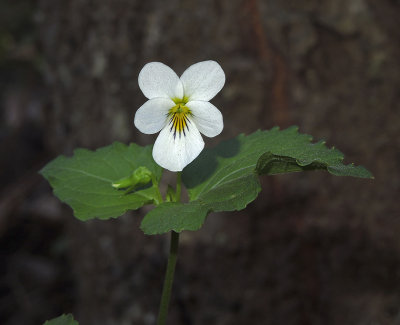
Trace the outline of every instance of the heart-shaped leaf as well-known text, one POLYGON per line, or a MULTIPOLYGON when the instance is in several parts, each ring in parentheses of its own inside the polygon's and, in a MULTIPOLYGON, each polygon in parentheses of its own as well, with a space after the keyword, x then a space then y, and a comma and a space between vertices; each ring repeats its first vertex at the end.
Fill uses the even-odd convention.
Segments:
POLYGON ((158 184, 162 174, 162 169, 152 160, 152 146, 142 147, 135 144, 126 145, 117 142, 109 146, 93 151, 82 149, 75 150, 73 157, 59 156, 44 167, 40 172, 49 182, 53 188, 55 195, 62 201, 71 206, 77 218, 84 221, 94 218, 106 219, 120 216, 128 210, 136 209, 146 204, 150 204, 159 199, 158 184), (118 190, 112 186, 114 182, 131 175, 134 171, 143 166, 147 168, 153 175, 155 186, 146 186, 133 190, 118 190))
POLYGON ((183 171, 183 181, 188 190, 190 198, 190 203, 162 204, 148 213, 142 222, 141 228, 147 234, 158 234, 168 232, 172 230, 179 232, 183 230, 198 230, 202 225, 207 215, 212 211, 225 211, 240 210, 255 199, 261 189, 258 179, 258 175, 270 175, 293 172, 317 170, 325 170, 334 175, 367 178, 373 178, 371 173, 362 166, 343 165, 343 153, 333 148, 327 148, 324 142, 312 143, 312 136, 298 133, 297 127, 292 127, 281 131, 277 127, 267 131, 257 131, 249 136, 241 135, 233 139, 223 142, 214 148, 204 150, 200 156, 183 171))

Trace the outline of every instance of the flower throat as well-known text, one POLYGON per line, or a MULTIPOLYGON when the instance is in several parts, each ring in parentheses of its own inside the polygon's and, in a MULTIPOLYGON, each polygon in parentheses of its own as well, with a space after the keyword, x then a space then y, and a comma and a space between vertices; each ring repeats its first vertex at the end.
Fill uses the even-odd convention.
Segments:
POLYGON ((176 105, 171 108, 168 112, 169 123, 170 127, 170 132, 172 132, 175 140, 177 133, 181 138, 182 134, 186 137, 186 131, 189 131, 189 124, 191 123, 189 118, 192 114, 189 108, 185 104, 187 103, 187 99, 185 98, 182 100, 174 100, 176 105))

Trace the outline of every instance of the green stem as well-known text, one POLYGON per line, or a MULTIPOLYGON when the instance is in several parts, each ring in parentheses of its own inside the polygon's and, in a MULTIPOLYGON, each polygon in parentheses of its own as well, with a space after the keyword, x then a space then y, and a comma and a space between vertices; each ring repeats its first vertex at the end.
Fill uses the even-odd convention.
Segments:
MULTIPOLYGON (((179 242, 179 233, 171 231, 170 249, 165 277, 162 294, 159 311, 157 322, 157 325, 165 325, 166 321, 171 294, 174 276, 175 269, 177 258, 179 242)), ((176 202, 180 202, 181 192, 181 173, 179 172, 177 173, 176 196, 176 202)))
POLYGON ((157 322, 157 325, 165 325, 166 321, 171 294, 174 275, 177 257, 179 240, 179 233, 172 231, 171 234, 170 253, 168 259, 167 269, 166 271, 163 289, 159 311, 157 322))
POLYGON ((176 202, 180 202, 181 198, 181 172, 177 172, 177 176, 176 189, 176 202))
POLYGON ((161 204, 163 201, 163 199, 160 191, 159 184, 156 180, 155 176, 153 174, 152 179, 152 183, 154 188, 155 188, 157 196, 157 201, 154 203, 157 205, 161 204))

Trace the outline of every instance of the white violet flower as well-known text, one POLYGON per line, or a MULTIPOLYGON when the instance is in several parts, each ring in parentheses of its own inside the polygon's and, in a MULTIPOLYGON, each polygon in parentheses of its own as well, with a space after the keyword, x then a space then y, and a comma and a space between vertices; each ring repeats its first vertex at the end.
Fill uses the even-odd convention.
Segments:
POLYGON ((146 134, 152 134, 161 131, 156 140, 153 149, 153 158, 160 166, 171 171, 181 171, 198 156, 204 147, 204 142, 200 133, 208 137, 214 137, 221 133, 223 126, 223 118, 221 113, 214 105, 209 102, 222 88, 225 82, 225 75, 220 65, 214 61, 203 61, 190 66, 180 77, 168 66, 159 62, 152 62, 145 65, 139 74, 138 80, 139 86, 143 93, 149 100, 138 109, 135 115, 134 124, 140 131, 146 134))

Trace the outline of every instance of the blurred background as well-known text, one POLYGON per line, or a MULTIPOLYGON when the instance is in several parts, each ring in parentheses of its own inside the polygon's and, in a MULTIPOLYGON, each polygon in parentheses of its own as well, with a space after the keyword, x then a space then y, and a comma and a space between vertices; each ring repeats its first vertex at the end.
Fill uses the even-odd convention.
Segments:
POLYGON ((227 84, 213 102, 224 114, 225 128, 221 136, 206 141, 209 146, 238 134, 279 126, 299 125, 301 133, 308 133, 345 153, 346 161, 364 165, 374 174, 375 180, 342 178, 319 172, 270 177, 262 179, 264 190, 256 201, 240 212, 211 214, 200 232, 183 232, 168 324, 196 325, 201 324, 325 324, 400 324, 400 171, 400 61, 400 0, 169 0, 63 0, 0 0, 0 325, 39 324, 64 312, 72 312, 82 325, 106 325, 155 324, 166 263, 168 236, 145 236, 138 228, 146 209, 129 213, 117 220, 81 222, 73 217, 71 209, 57 200, 37 171, 59 154, 70 155, 75 147, 96 148, 117 141, 151 144, 156 136, 141 135, 133 125, 134 113, 145 100, 137 84, 138 73, 146 62, 163 61, 180 74, 192 63, 209 59, 217 60, 226 72, 227 84))

